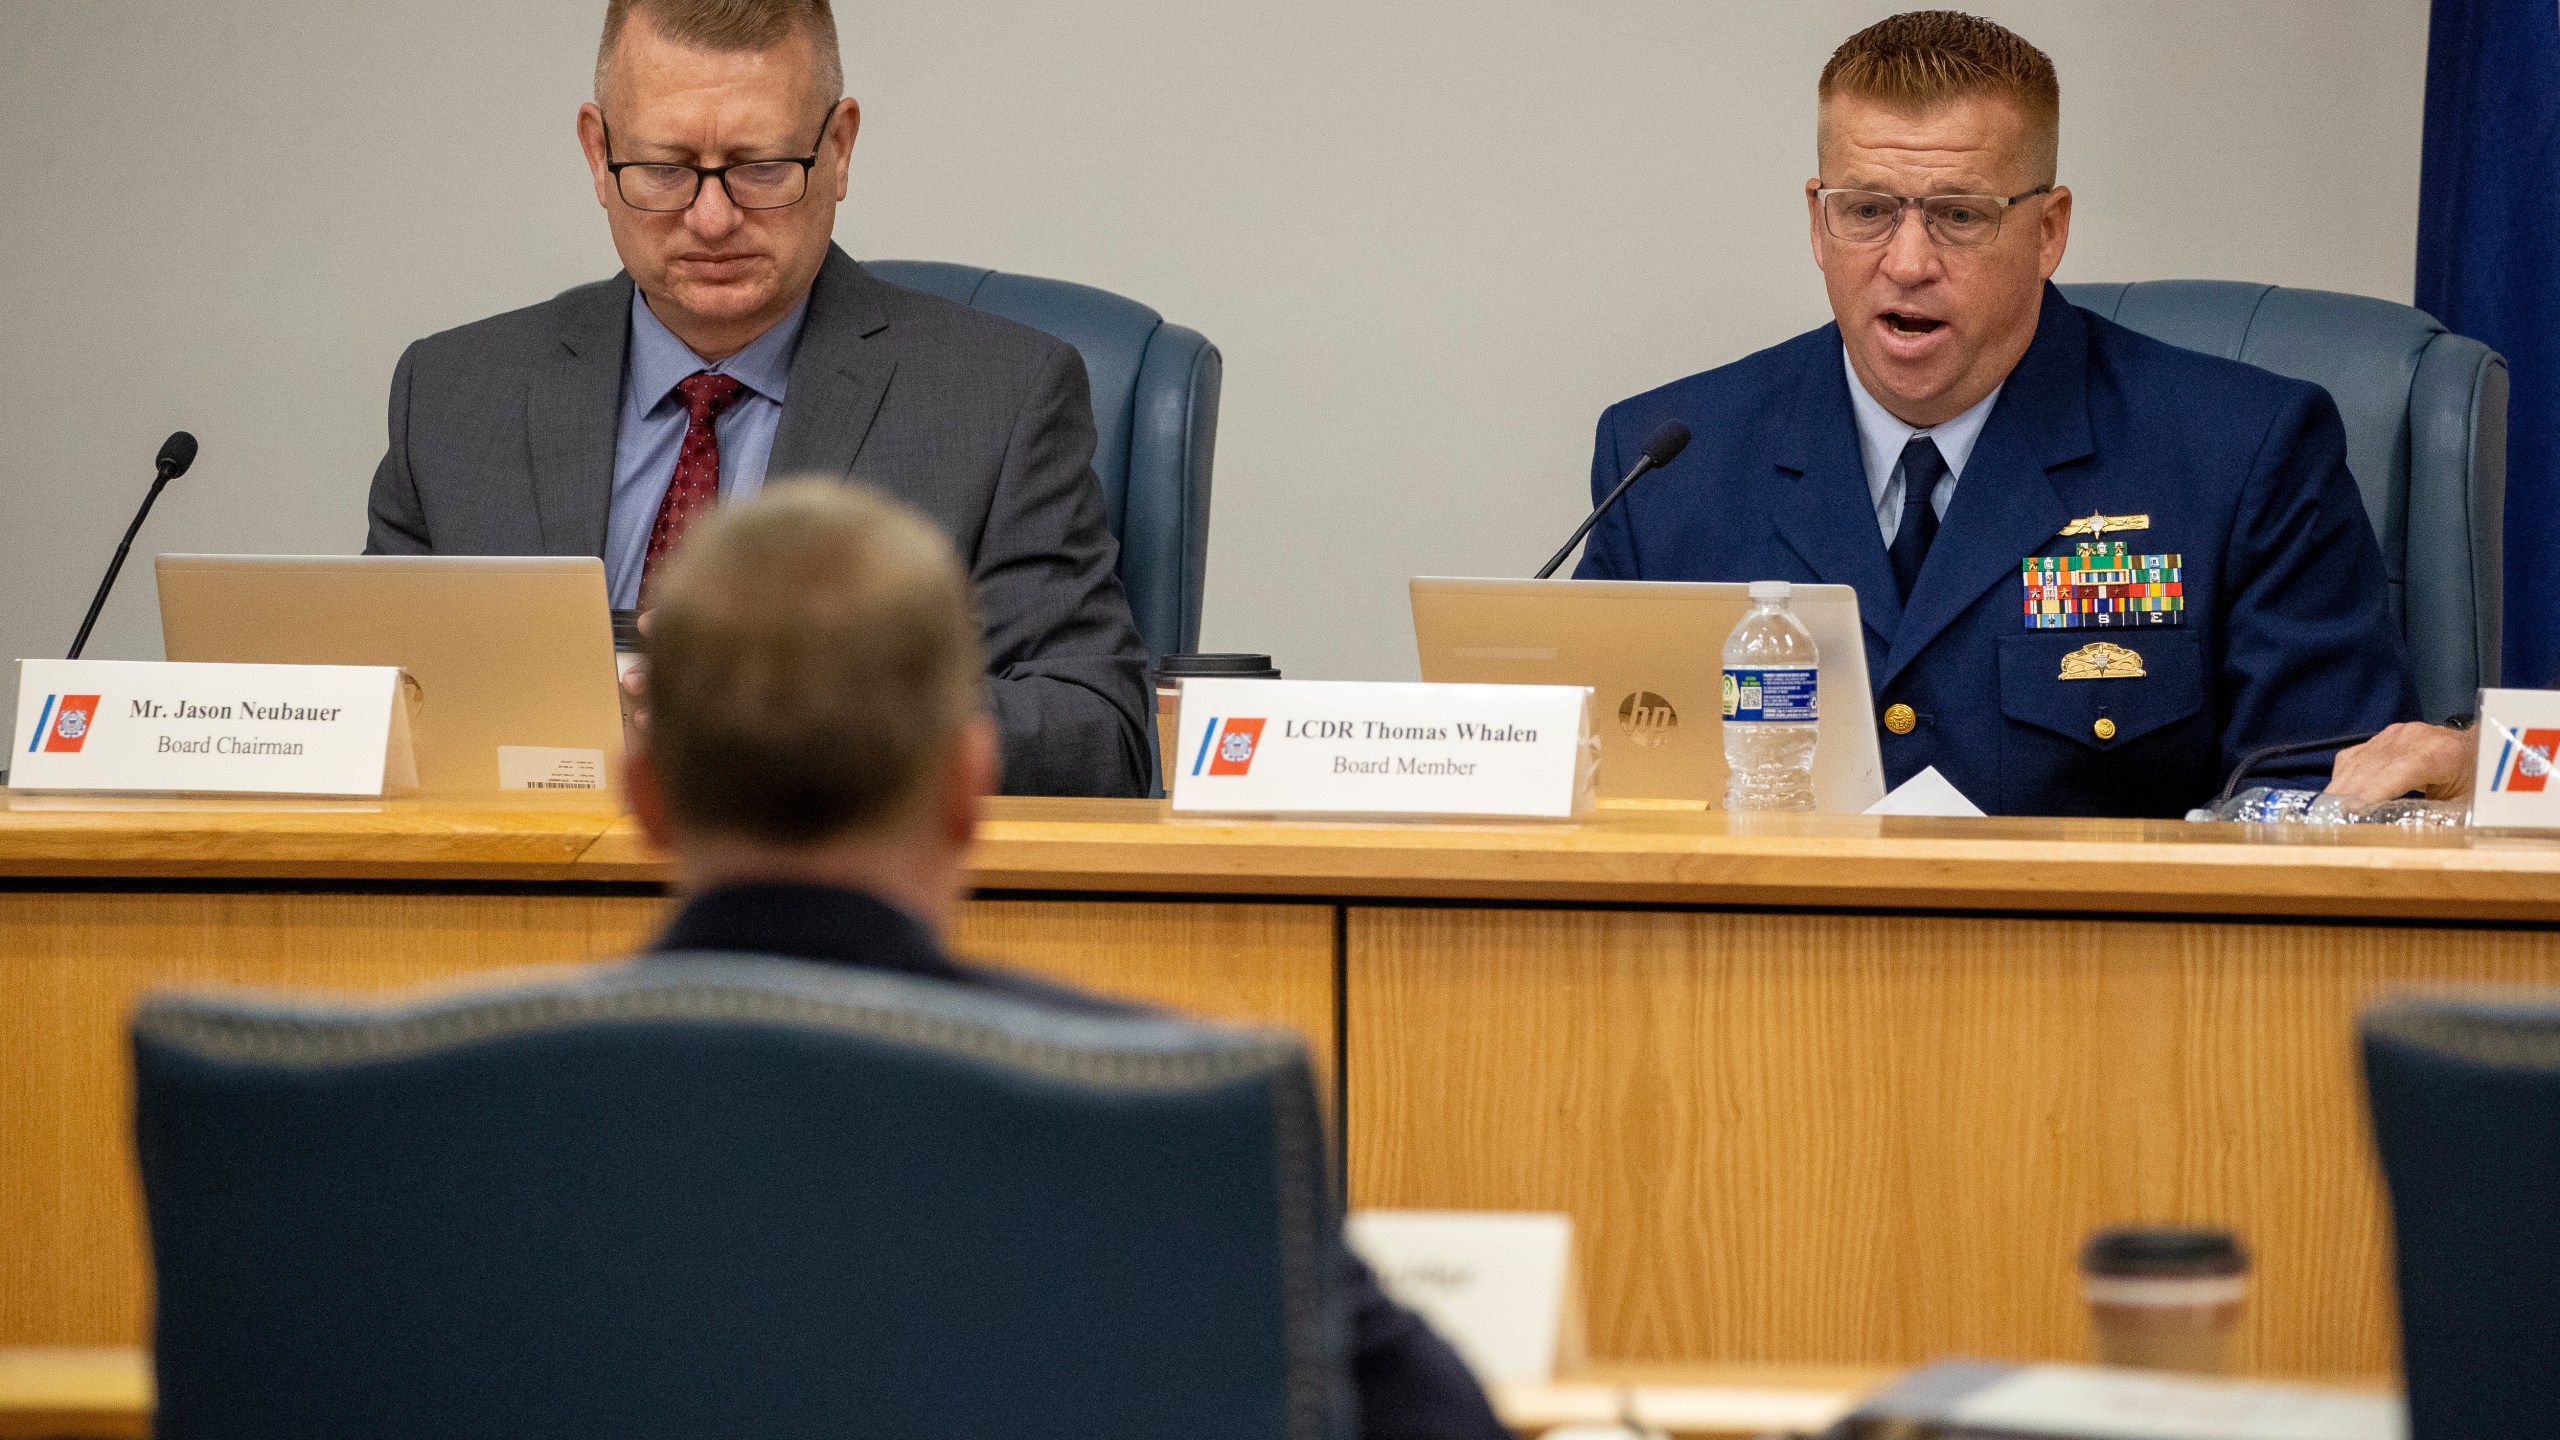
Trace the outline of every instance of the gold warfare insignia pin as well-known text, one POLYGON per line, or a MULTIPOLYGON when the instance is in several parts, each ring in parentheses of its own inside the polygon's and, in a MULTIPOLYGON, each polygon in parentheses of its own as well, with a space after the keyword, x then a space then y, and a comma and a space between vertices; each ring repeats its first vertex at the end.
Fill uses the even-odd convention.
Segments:
POLYGON ((2064 681, 2142 677, 2146 675, 2141 656, 2131 649, 2110 643, 2099 642, 2086 645, 2062 657, 2059 678, 2064 681))
POLYGON ((2147 514, 2115 515, 2094 513, 2090 516, 2075 519, 2059 533, 2065 537, 2086 535, 2097 538, 2118 531, 2147 530, 2151 525, 2151 517, 2147 514))

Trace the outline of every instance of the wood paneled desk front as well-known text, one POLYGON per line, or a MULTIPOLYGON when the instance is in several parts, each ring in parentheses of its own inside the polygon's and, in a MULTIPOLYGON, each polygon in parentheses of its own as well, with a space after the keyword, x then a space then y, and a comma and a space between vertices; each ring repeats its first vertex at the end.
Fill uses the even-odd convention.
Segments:
MULTIPOLYGON (((1191 1009, 1289 1024, 1306 1034, 1342 1108, 1354 1204, 1567 1210, 1577 1217, 1593 1354, 1669 1364, 1902 1364, 1949 1353, 2072 1358, 2084 1352, 2072 1257, 2089 1226, 2125 1221, 2206 1221, 2242 1229, 2258 1260, 2243 1363, 2262 1374, 2381 1374, 2395 1362, 2384 1222, 2361 1117, 2350 1024, 2358 1007, 2396 985, 2560 980, 2560 843, 2461 836, 2327 834, 2278 844, 2234 827, 2125 822, 1887 820, 1615 811, 1582 825, 1192 822, 1148 802, 1012 801, 993 806, 958 943, 971 953, 1191 1009)), ((145 1267, 130 1166, 123 1014, 142 989, 213 981, 375 988, 626 951, 662 916, 663 869, 609 807, 549 796, 467 802, 68 805, 7 797, 0 830, 0 1344, 138 1344, 146 1331, 145 1267)))
MULTIPOLYGON (((1752 1440, 1775 1433, 1813 1435, 1853 1408, 1859 1396, 1886 1383, 1893 1372, 1839 1367, 1626 1367, 1547 1385, 1495 1386, 1496 1410, 1514 1432, 1531 1437, 1558 1427, 1634 1419, 1678 1440, 1752 1440)), ((147 1353, 128 1347, 69 1349, 0 1347, 0 1440, 146 1440, 152 1432, 155 1390, 147 1353)))

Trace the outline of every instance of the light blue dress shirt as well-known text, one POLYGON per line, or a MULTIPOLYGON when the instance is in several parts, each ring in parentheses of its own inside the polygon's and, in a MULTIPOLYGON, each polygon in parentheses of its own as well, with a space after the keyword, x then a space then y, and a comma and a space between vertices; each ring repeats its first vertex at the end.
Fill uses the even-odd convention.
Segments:
POLYGON ((786 396, 788 375, 807 308, 806 299, 771 329, 729 359, 708 366, 656 317, 634 286, 604 557, 611 606, 618 609, 636 609, 650 533, 672 477, 689 418, 676 386, 687 377, 704 370, 736 378, 746 389, 713 423, 720 450, 719 490, 724 501, 754 496, 762 486, 786 396))
POLYGON ((1884 543, 1890 548, 1905 507, 1901 455, 1910 438, 1924 434, 1932 437, 1947 465, 1947 473, 1934 488, 1930 498, 1933 511, 1943 520, 1966 462, 2005 383, 1972 407, 1940 425, 1923 429, 1906 425, 1872 397, 1863 386, 1843 346, 1842 355, 1866 473, 1884 543))

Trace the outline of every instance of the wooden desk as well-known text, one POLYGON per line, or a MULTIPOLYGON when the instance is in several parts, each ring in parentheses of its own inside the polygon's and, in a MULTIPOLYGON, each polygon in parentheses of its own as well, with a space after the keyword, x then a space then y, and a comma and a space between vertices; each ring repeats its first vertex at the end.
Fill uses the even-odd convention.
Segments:
MULTIPOLYGON (((1682 1440, 1746 1440, 1772 1433, 1815 1434, 1853 1407, 1858 1396, 1882 1385, 1892 1372, 1833 1367, 1670 1370, 1634 1366, 1539 1386, 1496 1386, 1496 1405, 1509 1428, 1529 1437, 1563 1425, 1612 1422, 1628 1414, 1682 1440)), ((90 1349, 0 1348, 0 1440, 140 1440, 150 1434, 155 1391, 148 1354, 134 1347, 90 1349)))
POLYGON ((148 1355, 131 1347, 63 1348, 0 1348, 0 1440, 131 1440, 147 1440, 151 1433, 155 1393, 148 1355))
MULTIPOLYGON (((2235 1224, 2258 1256, 2243 1362, 2263 1374, 2387 1373, 2394 1362, 2384 1231, 2361 1119, 2350 1020, 2380 990, 2416 983, 2560 980, 2560 843, 2346 832, 2276 845, 2233 828, 2126 822, 1941 821, 1616 812, 1584 825, 1177 822, 1152 803, 1004 801, 983 833, 961 947, 1093 986, 1300 1028, 1338 1087, 1356 1205, 1566 1209, 1578 1218, 1594 1353, 1669 1364, 1903 1364, 1946 1353, 2073 1359, 2084 1351, 2071 1257, 2088 1226, 2135 1219, 2235 1224)), ((521 802, 0 808, 0 936, 0 1344, 136 1344, 144 1333, 143 1261, 129 1167, 123 1013, 142 988, 213 980, 374 987, 624 951, 659 919, 661 869, 615 815, 563 796, 521 802)))

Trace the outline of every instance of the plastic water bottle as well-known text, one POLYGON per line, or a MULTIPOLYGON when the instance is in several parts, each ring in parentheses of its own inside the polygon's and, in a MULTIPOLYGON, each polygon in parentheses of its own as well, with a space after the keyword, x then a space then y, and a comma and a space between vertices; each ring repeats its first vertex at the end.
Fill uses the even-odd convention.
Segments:
POLYGON ((2195 821, 2235 821, 2260 824, 2335 825, 2387 825, 2413 829, 2452 829, 2467 826, 2471 811, 2468 801, 2440 801, 2421 799, 2398 799, 2372 804, 2349 800, 2337 794, 2263 785, 2248 788, 2215 806, 2194 808, 2186 818, 2195 821))
POLYGON ((1811 811, 1815 806, 1813 771, 1817 730, 1817 645, 1791 610, 1792 585, 1784 581, 1754 581, 1748 589, 1752 605, 1724 644, 1722 697, 1723 739, 1728 772, 1726 804, 1729 811, 1811 811))

